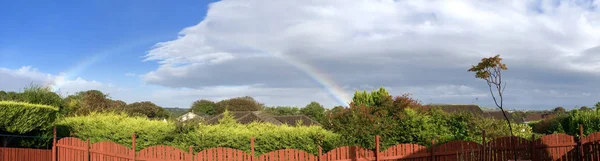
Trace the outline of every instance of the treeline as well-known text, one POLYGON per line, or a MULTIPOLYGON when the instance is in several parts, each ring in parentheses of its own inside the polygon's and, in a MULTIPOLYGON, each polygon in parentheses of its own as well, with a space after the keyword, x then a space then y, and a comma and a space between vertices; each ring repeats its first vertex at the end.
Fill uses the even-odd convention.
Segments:
MULTIPOLYGON (((481 143, 484 130, 488 139, 510 135, 508 127, 504 120, 496 120, 482 117, 468 112, 462 113, 446 113, 438 107, 423 104, 408 95, 392 96, 383 88, 371 91, 356 91, 350 105, 346 107, 341 106, 326 108, 316 102, 312 102, 304 107, 286 107, 282 106, 268 107, 250 97, 238 97, 216 102, 203 99, 193 102, 189 111, 202 115, 213 115, 229 111, 252 111, 261 110, 276 115, 306 115, 321 123, 321 126, 302 126, 288 125, 278 126, 266 123, 256 123, 245 125, 236 123, 232 118, 227 117, 215 125, 204 124, 201 118, 182 122, 171 119, 162 121, 170 116, 164 109, 149 102, 139 102, 130 104, 117 100, 113 100, 102 92, 93 90, 79 92, 64 99, 46 87, 31 86, 20 93, 8 92, 0 92, 0 99, 15 101, 0 103, 0 120, 2 133, 22 135, 51 136, 51 127, 55 126, 59 128, 59 137, 72 136, 90 140, 94 142, 110 140, 126 146, 131 145, 131 134, 135 132, 138 136, 138 148, 156 145, 170 145, 182 148, 193 145, 196 151, 219 146, 246 150, 250 137, 256 137, 259 153, 285 148, 295 148, 314 153, 319 145, 326 150, 345 145, 358 145, 368 148, 375 148, 374 136, 381 136, 382 148, 403 143, 413 143, 429 146, 434 139, 437 144, 455 140, 467 140, 481 143), (43 115, 40 126, 34 126, 18 121, 43 115), (36 104, 49 105, 53 110, 31 110, 39 108, 49 109, 36 104), (23 128, 27 130, 14 130, 23 128)), ((556 116, 531 125, 523 124, 513 124, 513 132, 518 136, 530 139, 533 133, 537 136, 550 133, 563 132, 573 135, 577 130, 579 124, 583 124, 587 134, 600 130, 600 115, 597 110, 586 109, 569 111, 563 111, 559 109, 556 116)), ((48 138, 35 141, 20 141, 14 138, 4 137, 9 143, 30 147, 46 147, 50 144, 48 138)))

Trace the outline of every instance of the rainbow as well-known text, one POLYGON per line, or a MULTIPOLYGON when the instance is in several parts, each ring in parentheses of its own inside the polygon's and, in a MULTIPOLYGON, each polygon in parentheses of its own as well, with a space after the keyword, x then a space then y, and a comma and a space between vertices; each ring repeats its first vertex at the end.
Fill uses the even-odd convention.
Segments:
POLYGON ((133 48, 141 46, 147 44, 151 43, 156 42, 158 37, 151 39, 145 39, 142 41, 135 41, 128 43, 122 44, 110 49, 96 53, 91 56, 87 57, 83 60, 78 62, 67 70, 55 78, 51 86, 54 91, 58 91, 65 84, 67 80, 71 80, 75 79, 83 72, 92 65, 109 57, 113 55, 125 52, 133 48))
POLYGON ((285 61, 289 64, 295 67, 304 73, 309 77, 316 83, 317 83, 324 89, 337 101, 339 105, 346 106, 350 105, 351 96, 349 96, 345 90, 340 86, 331 78, 327 74, 320 71, 315 68, 314 67, 302 62, 297 59, 293 59, 290 57, 278 53, 273 55, 285 61))
MULTIPOLYGON (((289 64, 300 70, 313 80, 314 82, 319 84, 326 92, 334 98, 339 105, 345 106, 349 105, 351 97, 347 94, 345 90, 341 87, 331 78, 327 74, 322 72, 311 66, 296 59, 293 59, 282 54, 271 54, 285 61, 289 64)), ((150 42, 156 42, 154 41, 140 41, 138 42, 130 43, 113 48, 106 51, 100 52, 89 57, 79 62, 65 72, 55 78, 51 86, 54 91, 58 91, 66 82, 68 80, 76 79, 79 75, 92 65, 111 56, 115 54, 124 52, 130 49, 144 44, 150 42)))

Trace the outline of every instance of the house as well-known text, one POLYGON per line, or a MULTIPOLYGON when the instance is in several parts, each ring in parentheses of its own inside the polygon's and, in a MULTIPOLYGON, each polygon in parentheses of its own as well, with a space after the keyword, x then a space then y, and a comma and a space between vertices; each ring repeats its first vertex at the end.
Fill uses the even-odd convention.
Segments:
POLYGON ((197 118, 200 118, 204 119, 210 117, 207 115, 201 115, 203 116, 195 114, 193 111, 189 111, 191 112, 188 112, 178 117, 177 116, 177 120, 181 122, 197 118))
MULTIPOLYGON (((281 125, 285 124, 292 125, 296 125, 297 122, 301 121, 303 126, 320 125, 319 123, 313 120, 306 116, 302 115, 280 116, 274 116, 266 112, 260 111, 233 111, 229 112, 238 123, 245 124, 249 124, 253 122, 259 122, 270 123, 276 125, 281 125)), ((217 124, 220 119, 224 117, 222 113, 209 119, 207 119, 206 123, 211 124, 217 124)))

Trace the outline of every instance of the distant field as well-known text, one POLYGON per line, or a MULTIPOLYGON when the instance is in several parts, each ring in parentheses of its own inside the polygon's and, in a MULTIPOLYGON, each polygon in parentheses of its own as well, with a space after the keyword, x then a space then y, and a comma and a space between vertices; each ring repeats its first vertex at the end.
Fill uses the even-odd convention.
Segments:
POLYGON ((170 113, 172 117, 178 117, 186 113, 188 109, 184 108, 163 108, 166 110, 170 113))

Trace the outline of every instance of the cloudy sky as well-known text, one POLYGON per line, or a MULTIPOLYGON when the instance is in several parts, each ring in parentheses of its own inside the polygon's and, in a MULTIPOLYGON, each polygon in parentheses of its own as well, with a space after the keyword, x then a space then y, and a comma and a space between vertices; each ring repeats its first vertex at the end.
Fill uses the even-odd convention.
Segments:
POLYGON ((476 79, 467 69, 482 58, 500 54, 509 68, 502 74, 507 82, 505 103, 508 108, 523 109, 547 109, 559 106, 570 108, 594 104, 600 100, 600 26, 600 1, 586 0, 463 0, 426 1, 416 0, 244 0, 155 2, 141 1, 74 1, 69 3, 6 1, 0 3, 0 90, 19 91, 29 83, 48 84, 65 96, 82 90, 97 89, 110 94, 113 99, 120 99, 129 103, 149 100, 162 106, 188 108, 192 101, 199 99, 219 100, 233 97, 249 95, 268 105, 302 106, 316 100, 328 107, 347 103, 355 90, 370 90, 383 86, 394 95, 408 93, 425 103, 477 104, 485 106, 493 106, 485 81, 476 79))

